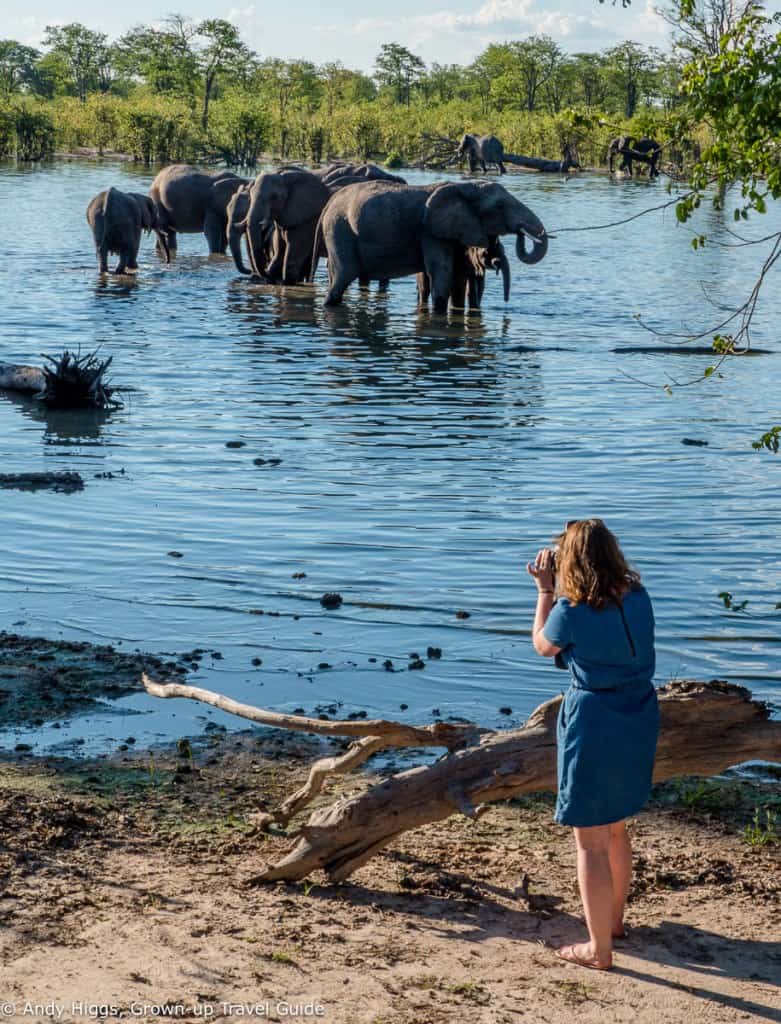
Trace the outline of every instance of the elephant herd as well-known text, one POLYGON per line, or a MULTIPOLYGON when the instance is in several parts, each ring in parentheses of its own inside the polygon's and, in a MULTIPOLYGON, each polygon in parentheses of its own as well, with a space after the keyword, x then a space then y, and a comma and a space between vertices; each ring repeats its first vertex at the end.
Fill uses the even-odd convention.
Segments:
POLYGON ((383 289, 391 278, 416 275, 420 303, 432 300, 436 312, 444 312, 449 305, 479 309, 488 269, 502 274, 505 300, 509 298, 510 270, 501 235, 516 235, 516 255, 525 265, 540 262, 548 251, 548 236, 540 219, 497 182, 449 182, 415 187, 375 165, 340 163, 313 172, 296 167, 261 173, 252 181, 226 171, 209 174, 183 164, 164 168, 153 181, 148 196, 110 188, 92 199, 87 210, 101 273, 107 273, 110 252, 120 257, 114 273, 135 271, 142 232, 156 232, 158 253, 169 263, 176 250, 179 233, 204 233, 211 253, 230 251, 239 272, 272 284, 297 284, 311 280, 322 257, 328 258, 327 305, 338 305, 349 283, 378 281, 383 289))

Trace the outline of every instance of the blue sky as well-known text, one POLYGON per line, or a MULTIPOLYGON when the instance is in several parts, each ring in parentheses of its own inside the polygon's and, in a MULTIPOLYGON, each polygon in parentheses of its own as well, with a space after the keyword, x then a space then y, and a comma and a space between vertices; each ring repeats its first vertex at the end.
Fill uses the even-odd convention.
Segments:
POLYGON ((262 56, 299 57, 321 62, 340 59, 349 67, 369 69, 382 42, 401 42, 428 61, 467 63, 489 43, 543 32, 553 36, 567 51, 596 50, 625 39, 667 48, 668 29, 654 12, 655 0, 635 0, 630 8, 589 0, 394 0, 390 3, 372 5, 360 0, 333 0, 329 5, 317 0, 288 0, 287 4, 265 0, 180 0, 136 0, 132 5, 93 0, 4 0, 0 6, 0 38, 15 38, 36 46, 46 24, 78 20, 113 37, 137 23, 152 22, 174 9, 195 18, 224 17, 240 26, 244 39, 262 56))

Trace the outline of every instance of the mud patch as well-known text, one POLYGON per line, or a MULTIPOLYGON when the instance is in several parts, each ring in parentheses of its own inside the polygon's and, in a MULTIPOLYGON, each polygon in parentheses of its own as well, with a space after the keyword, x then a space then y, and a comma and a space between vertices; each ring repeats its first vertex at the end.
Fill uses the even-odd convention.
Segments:
POLYGON ((110 646, 100 646, 84 642, 60 641, 0 632, 0 727, 37 725, 75 714, 82 714, 99 706, 104 699, 114 699, 142 689, 141 676, 144 671, 158 677, 181 681, 188 669, 181 661, 165 660, 150 654, 121 652, 110 646))

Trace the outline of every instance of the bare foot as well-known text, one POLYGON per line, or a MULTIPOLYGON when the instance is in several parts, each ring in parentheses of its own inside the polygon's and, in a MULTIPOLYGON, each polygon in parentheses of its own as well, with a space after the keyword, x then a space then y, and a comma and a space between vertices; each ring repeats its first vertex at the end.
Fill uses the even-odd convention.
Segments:
POLYGON ((612 957, 600 958, 593 954, 590 943, 583 943, 563 946, 556 951, 556 955, 562 959, 590 969, 606 971, 612 969, 612 957))

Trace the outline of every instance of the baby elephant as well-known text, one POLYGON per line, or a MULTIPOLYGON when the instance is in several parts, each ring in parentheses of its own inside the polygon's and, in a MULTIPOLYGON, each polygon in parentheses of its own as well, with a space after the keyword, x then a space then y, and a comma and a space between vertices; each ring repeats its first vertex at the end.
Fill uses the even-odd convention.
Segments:
POLYGON ((166 257, 166 261, 171 262, 166 234, 159 230, 155 204, 149 196, 137 193, 126 193, 112 187, 97 195, 89 204, 86 216, 92 231, 101 273, 108 273, 108 254, 113 253, 119 256, 119 262, 113 273, 121 274, 138 269, 137 258, 143 231, 149 232, 155 230, 166 257))

